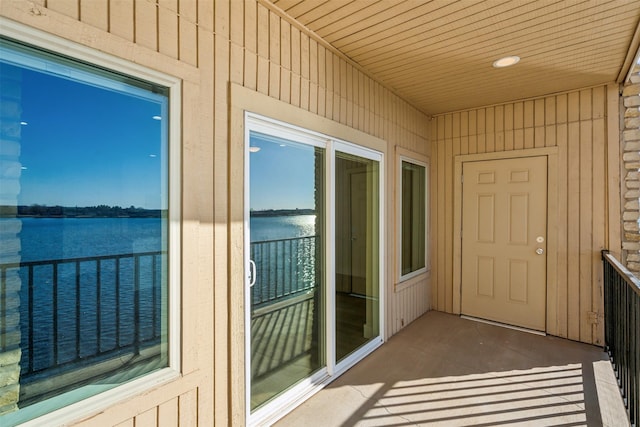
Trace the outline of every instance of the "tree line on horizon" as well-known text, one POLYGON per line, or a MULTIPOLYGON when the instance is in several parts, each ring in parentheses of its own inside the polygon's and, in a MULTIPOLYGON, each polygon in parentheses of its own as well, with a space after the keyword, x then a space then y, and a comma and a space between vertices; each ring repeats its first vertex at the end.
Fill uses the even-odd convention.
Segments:
POLYGON ((151 218, 157 218, 161 217, 163 210, 157 209, 146 209, 133 206, 126 207, 102 205, 81 207, 76 206, 72 207, 58 206, 60 205, 51 206, 36 204, 31 205, 7 206, 6 205, 0 206, 0 217, 31 217, 54 218, 75 218, 112 217, 151 218))

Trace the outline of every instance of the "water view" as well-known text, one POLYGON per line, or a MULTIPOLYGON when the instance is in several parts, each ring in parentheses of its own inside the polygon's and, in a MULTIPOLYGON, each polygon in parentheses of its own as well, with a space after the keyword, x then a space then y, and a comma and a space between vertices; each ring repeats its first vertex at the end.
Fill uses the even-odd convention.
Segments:
POLYGON ((162 222, 160 218, 21 218, 22 228, 20 235, 21 245, 21 262, 33 261, 134 253, 143 252, 160 251, 163 246, 163 242, 161 226, 162 222))
MULTIPOLYGON (((34 372, 131 343, 136 339, 151 339, 160 333, 161 282, 166 280, 161 266, 165 265, 166 255, 161 252, 167 243, 162 218, 20 218, 22 226, 20 233, 20 261, 24 266, 19 270, 23 348, 23 372, 34 372), (130 326, 137 315, 140 329, 137 333, 130 326), (133 301, 139 299, 139 313, 135 313, 133 301)), ((259 285, 253 289, 254 301, 264 303, 311 288, 315 285, 314 259, 316 250, 315 215, 259 216, 251 218, 252 256, 258 265, 259 285), (279 255, 284 255, 284 261, 276 262, 279 255)))
MULTIPOLYGON (((36 375, 39 371, 115 351, 144 342, 149 344, 158 340, 161 332, 162 283, 167 281, 163 269, 167 255, 161 252, 165 235, 161 218, 21 218, 22 229, 19 234, 22 266, 17 273, 20 280, 20 316, 23 356, 20 364, 23 375, 36 375)), ((9 280, 16 270, 7 270, 9 280)))
POLYGON ((273 240, 312 236, 315 235, 315 225, 316 215, 308 214, 304 215, 268 216, 251 216, 250 223, 250 238, 251 242, 255 242, 273 240))

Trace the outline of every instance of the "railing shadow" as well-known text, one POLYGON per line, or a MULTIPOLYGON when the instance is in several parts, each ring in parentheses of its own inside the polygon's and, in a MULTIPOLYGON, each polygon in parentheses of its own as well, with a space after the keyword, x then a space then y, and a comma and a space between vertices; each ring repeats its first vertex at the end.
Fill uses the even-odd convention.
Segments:
POLYGON ((255 311, 252 315, 251 338, 251 349, 252 379, 257 380, 281 371, 286 370, 288 366, 297 362, 306 357, 311 357, 313 347, 318 344, 312 342, 313 315, 314 305, 313 292, 309 291, 290 298, 284 299, 255 311))
POLYGON ((386 343, 277 424, 281 426, 298 426, 310 419, 322 419, 323 425, 340 426, 484 426, 497 425, 628 426, 618 391, 608 385, 614 381, 606 354, 597 347, 549 336, 541 336, 471 321, 453 315, 430 311, 395 335, 386 343), (327 404, 332 406, 331 412, 326 411, 327 404))

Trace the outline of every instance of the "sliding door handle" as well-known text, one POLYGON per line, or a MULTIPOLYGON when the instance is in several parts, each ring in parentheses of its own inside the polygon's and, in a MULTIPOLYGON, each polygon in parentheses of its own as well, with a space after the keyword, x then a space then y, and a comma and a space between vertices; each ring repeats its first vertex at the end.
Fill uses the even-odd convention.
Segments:
POLYGON ((254 261, 253 260, 249 260, 249 287, 253 287, 256 281, 256 266, 254 261))

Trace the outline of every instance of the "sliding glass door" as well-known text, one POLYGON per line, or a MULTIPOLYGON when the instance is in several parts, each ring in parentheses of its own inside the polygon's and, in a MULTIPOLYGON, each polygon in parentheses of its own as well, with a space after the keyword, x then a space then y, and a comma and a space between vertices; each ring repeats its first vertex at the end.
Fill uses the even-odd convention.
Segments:
POLYGON ((335 155, 335 318, 336 325, 335 336, 336 360, 340 361, 380 334, 379 304, 380 254, 379 236, 380 220, 380 188, 379 161, 343 152, 337 151, 335 155))
POLYGON ((248 415, 259 423, 284 406, 348 368, 382 343, 381 324, 380 279, 382 275, 381 250, 381 157, 380 153, 258 116, 248 115, 246 129, 246 179, 248 183, 245 204, 246 311, 247 407, 248 415))
POLYGON ((324 149, 282 136, 251 131, 249 137, 250 175, 249 252, 251 273, 250 294, 250 404, 252 411, 325 365, 324 337, 324 250, 324 149))

